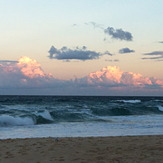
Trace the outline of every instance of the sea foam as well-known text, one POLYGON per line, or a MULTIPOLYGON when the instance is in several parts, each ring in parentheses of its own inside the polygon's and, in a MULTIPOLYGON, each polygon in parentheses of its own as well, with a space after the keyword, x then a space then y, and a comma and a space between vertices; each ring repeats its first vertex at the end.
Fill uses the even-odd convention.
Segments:
POLYGON ((53 119, 49 112, 46 110, 42 111, 44 112, 36 112, 35 114, 36 116, 40 116, 48 120, 54 121, 53 120, 53 119))
POLYGON ((15 117, 8 115, 1 115, 0 118, 0 126, 19 126, 30 125, 34 125, 34 123, 33 119, 32 119, 28 117, 15 117))
POLYGON ((162 106, 158 106, 158 109, 161 111, 163 111, 163 107, 162 106))
POLYGON ((140 100, 117 100, 118 102, 131 103, 140 103, 142 101, 140 100))

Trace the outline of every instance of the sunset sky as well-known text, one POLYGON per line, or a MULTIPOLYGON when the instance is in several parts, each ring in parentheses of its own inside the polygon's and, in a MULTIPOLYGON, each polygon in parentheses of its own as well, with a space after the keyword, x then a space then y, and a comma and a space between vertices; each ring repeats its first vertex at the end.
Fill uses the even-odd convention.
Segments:
POLYGON ((1 22, 0 29, 1 33, 0 42, 0 94, 38 94, 71 95, 163 95, 163 23, 162 19, 163 11, 163 1, 159 0, 155 1, 151 0, 144 1, 140 0, 83 0, 76 1, 72 0, 0 0, 0 18, 1 22))

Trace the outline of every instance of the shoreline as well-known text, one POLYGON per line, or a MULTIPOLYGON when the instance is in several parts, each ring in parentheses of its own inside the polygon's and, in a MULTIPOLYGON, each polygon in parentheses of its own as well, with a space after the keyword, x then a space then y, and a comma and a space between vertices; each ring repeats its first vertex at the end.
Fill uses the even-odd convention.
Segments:
POLYGON ((4 139, 0 139, 0 162, 7 163, 13 162, 22 163, 30 163, 28 162, 37 163, 48 163, 53 162, 58 163, 62 162, 71 163, 104 163, 114 163, 118 162, 122 163, 131 162, 154 162, 161 163, 163 159, 163 135, 143 135, 137 136, 120 136, 98 137, 63 137, 55 138, 51 137, 41 138, 30 138, 4 139))

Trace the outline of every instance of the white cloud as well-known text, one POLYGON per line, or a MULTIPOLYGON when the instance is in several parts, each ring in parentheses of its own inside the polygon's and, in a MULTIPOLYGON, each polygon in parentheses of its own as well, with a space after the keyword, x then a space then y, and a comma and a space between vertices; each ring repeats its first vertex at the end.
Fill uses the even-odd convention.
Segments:
MULTIPOLYGON (((142 75, 138 73, 129 72, 125 72, 121 71, 118 67, 114 66, 108 66, 99 71, 93 72, 95 73, 90 73, 86 78, 85 76, 84 81, 88 84, 86 85, 91 85, 105 87, 127 87, 147 88, 156 86, 156 88, 161 87, 159 88, 163 88, 163 80, 159 80, 154 78, 145 77, 142 75)), ((83 82, 83 79, 80 81, 83 82)))

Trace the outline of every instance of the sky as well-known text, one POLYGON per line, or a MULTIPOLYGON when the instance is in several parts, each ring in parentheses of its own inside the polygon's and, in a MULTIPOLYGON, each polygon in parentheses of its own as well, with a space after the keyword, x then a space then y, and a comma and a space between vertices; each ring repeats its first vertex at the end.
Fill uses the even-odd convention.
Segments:
POLYGON ((155 1, 151 0, 144 1, 140 0, 81 0, 77 1, 73 0, 27 0, 0 0, 0 18, 1 22, 0 29, 1 33, 0 42, 0 95, 8 94, 63 95, 158 95, 163 95, 163 30, 162 32, 163 23, 162 18, 163 12, 162 8, 163 4, 162 0, 155 1))

